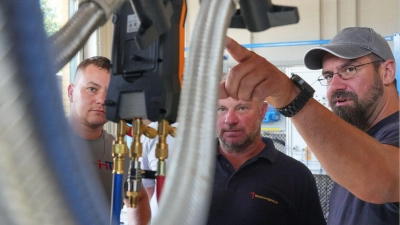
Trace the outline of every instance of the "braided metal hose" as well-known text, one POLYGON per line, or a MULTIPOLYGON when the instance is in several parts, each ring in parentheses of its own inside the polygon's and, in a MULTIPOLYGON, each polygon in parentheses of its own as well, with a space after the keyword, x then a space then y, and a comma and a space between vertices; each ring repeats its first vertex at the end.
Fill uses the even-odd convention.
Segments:
POLYGON ((56 71, 60 70, 64 66, 74 57, 83 46, 94 31, 99 27, 104 24, 111 15, 125 0, 86 0, 81 2, 78 10, 68 22, 57 32, 50 37, 50 40, 54 49, 54 56, 56 71))

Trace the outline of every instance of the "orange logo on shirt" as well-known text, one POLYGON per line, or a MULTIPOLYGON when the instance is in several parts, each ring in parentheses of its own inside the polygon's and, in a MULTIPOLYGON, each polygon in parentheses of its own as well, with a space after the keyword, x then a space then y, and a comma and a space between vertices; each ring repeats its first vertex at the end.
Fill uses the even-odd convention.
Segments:
POLYGON ((274 200, 270 198, 259 195, 258 195, 254 192, 250 192, 252 200, 253 199, 257 198, 261 199, 266 200, 275 204, 278 204, 278 201, 274 200))

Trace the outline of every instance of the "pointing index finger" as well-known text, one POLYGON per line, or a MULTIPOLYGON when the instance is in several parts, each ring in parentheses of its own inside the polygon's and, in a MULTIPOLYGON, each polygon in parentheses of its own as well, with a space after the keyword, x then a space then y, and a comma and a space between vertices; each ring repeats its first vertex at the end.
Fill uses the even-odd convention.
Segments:
POLYGON ((238 62, 242 62, 246 60, 251 57, 252 53, 244 47, 231 38, 227 36, 226 39, 226 49, 234 59, 238 62))

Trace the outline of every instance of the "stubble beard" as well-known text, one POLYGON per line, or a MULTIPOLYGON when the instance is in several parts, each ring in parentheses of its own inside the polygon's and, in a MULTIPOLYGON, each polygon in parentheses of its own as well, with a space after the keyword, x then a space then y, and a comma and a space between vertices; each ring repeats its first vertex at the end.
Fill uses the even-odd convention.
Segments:
POLYGON ((235 142, 230 142, 223 138, 223 134, 225 131, 229 131, 229 129, 223 129, 225 130, 221 130, 220 134, 218 136, 219 142, 222 148, 226 149, 232 152, 238 153, 242 153, 243 152, 253 143, 254 143, 255 138, 259 136, 257 135, 260 135, 260 129, 255 130, 253 133, 246 133, 245 137, 243 140, 235 142))
POLYGON ((102 128, 107 121, 106 119, 102 120, 104 119, 96 118, 86 118, 85 121, 86 126, 90 127, 92 129, 97 129, 101 127, 102 128))
POLYGON ((97 122, 95 123, 88 123, 89 127, 93 128, 91 129, 96 129, 101 127, 102 128, 106 122, 97 122))

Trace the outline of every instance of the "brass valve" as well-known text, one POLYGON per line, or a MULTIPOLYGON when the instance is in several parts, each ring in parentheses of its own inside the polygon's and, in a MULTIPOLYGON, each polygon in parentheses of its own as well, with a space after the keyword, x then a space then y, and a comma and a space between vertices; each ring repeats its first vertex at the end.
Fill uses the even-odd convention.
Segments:
POLYGON ((139 198, 139 192, 129 191, 127 193, 128 200, 128 204, 127 207, 130 208, 135 208, 137 207, 137 203, 139 198))
POLYGON ((159 139, 157 144, 156 147, 156 156, 159 160, 158 162, 157 175, 163 175, 165 176, 166 165, 165 164, 165 159, 168 158, 168 145, 166 140, 168 135, 175 137, 176 132, 176 128, 171 126, 167 120, 160 120, 158 124, 158 135, 159 139))
POLYGON ((137 205, 140 193, 142 178, 141 176, 142 172, 139 159, 142 155, 142 144, 140 138, 142 134, 150 138, 154 138, 157 134, 156 130, 150 127, 146 126, 143 122, 141 118, 135 118, 132 125, 132 136, 133 140, 131 146, 129 155, 130 159, 130 166, 128 176, 128 189, 127 193, 128 201, 129 202, 128 207, 136 207, 137 205))
POLYGON ((140 162, 138 161, 130 161, 130 169, 127 182, 128 184, 128 192, 127 190, 128 203, 127 207, 135 208, 137 206, 141 188, 141 175, 140 162))
POLYGON ((132 135, 133 141, 131 145, 130 157, 133 161, 140 159, 138 158, 142 156, 142 143, 140 142, 140 138, 142 134, 150 138, 154 138, 157 134, 156 130, 144 124, 141 118, 136 118, 133 123, 132 126, 132 135))
POLYGON ((129 126, 126 125, 125 121, 121 120, 120 120, 117 126, 117 136, 115 140, 113 141, 112 154, 113 159, 114 163, 113 173, 119 174, 123 174, 124 163, 124 159, 128 151, 127 149, 128 149, 126 142, 124 141, 124 137, 127 133, 129 130, 129 126))

